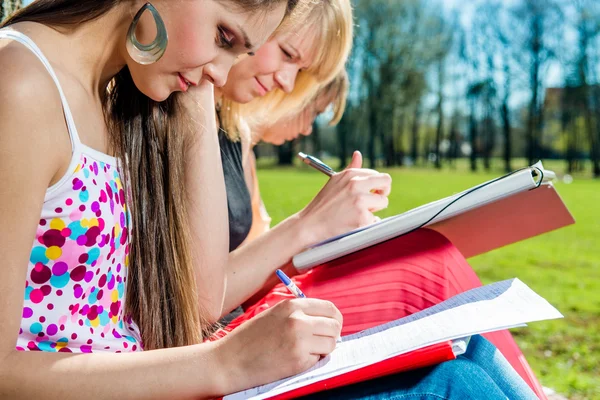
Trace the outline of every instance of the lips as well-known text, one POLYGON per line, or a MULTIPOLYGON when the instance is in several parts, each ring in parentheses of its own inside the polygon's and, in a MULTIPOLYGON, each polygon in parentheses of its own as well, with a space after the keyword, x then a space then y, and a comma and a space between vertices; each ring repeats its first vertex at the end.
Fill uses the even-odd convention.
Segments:
POLYGON ((185 77, 180 73, 178 73, 178 77, 181 90, 184 92, 186 92, 189 88, 191 86, 197 86, 197 83, 195 83, 192 81, 191 81, 185 77))
POLYGON ((260 96, 262 96, 266 95, 269 91, 269 89, 261 83, 259 79, 257 78, 254 79, 256 80, 259 93, 260 96))

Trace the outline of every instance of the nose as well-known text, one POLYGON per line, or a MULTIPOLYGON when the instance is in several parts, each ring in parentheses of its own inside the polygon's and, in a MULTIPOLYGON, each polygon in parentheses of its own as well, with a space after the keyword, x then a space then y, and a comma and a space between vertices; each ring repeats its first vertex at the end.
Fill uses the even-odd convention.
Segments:
POLYGON ((305 127, 305 129, 300 133, 304 136, 308 136, 312 134, 313 130, 313 126, 312 124, 305 127))
POLYGON ((298 68, 294 63, 288 67, 276 72, 274 75, 275 83, 286 93, 291 93, 295 87, 295 83, 298 72, 298 68))
POLYGON ((202 79, 205 79, 209 81, 216 87, 222 87, 226 84, 228 75, 236 58, 232 56, 224 56, 226 57, 217 58, 212 62, 205 65, 203 69, 203 74, 202 79))
POLYGON ((206 64, 203 69, 203 76, 202 78, 207 80, 212 83, 216 87, 222 87, 225 85, 229 71, 229 69, 220 68, 212 64, 206 64))

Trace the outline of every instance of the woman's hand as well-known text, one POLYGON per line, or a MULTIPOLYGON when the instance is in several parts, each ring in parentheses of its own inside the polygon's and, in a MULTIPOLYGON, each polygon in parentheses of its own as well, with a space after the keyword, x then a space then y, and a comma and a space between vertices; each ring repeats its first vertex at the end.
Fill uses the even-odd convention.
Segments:
POLYGON ((388 207, 388 196, 391 190, 391 177, 387 174, 368 169, 362 169, 362 155, 356 150, 349 166, 343 171, 334 175, 309 205, 298 214, 302 222, 302 230, 306 232, 310 242, 314 243, 375 222, 379 219, 372 214, 388 207))
POLYGON ((312 366, 322 357, 332 352, 336 346, 336 340, 340 335, 342 324, 342 316, 338 309, 331 302, 315 299, 294 299, 284 301, 269 309, 239 327, 226 337, 217 341, 221 364, 227 368, 227 375, 231 385, 247 388, 271 382, 303 372, 312 366))
POLYGON ((201 80, 197 86, 190 86, 187 92, 183 93, 181 97, 183 106, 186 107, 193 119, 196 116, 202 116, 210 118, 212 120, 215 113, 215 101, 214 88, 213 84, 205 80, 201 80))

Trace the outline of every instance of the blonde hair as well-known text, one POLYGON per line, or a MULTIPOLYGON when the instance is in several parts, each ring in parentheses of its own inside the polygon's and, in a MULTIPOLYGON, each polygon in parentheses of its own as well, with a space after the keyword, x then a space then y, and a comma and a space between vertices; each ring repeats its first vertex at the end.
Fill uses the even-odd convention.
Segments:
POLYGON ((350 0, 311 0, 310 8, 307 12, 306 7, 299 7, 290 17, 291 22, 283 24, 275 35, 290 31, 303 24, 302 28, 313 28, 309 31, 314 32, 314 43, 315 57, 311 65, 298 73, 293 91, 288 94, 279 89, 274 90, 262 98, 258 98, 247 104, 241 104, 230 100, 224 99, 221 110, 222 126, 230 140, 239 141, 239 126, 243 119, 252 130, 260 126, 273 124, 279 120, 291 117, 302 111, 321 89, 332 81, 343 71, 352 47, 353 35, 353 18, 350 0))
POLYGON ((329 123, 330 126, 334 126, 338 124, 342 117, 345 111, 349 89, 349 78, 346 70, 342 70, 332 81, 321 89, 315 98, 315 100, 319 97, 324 96, 331 100, 332 105, 333 103, 333 115, 329 123))

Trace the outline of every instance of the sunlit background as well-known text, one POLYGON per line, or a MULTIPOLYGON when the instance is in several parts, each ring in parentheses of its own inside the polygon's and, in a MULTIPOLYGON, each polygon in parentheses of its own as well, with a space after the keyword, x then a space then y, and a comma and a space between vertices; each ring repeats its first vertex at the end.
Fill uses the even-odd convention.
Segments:
MULTIPOLYGON (((338 127, 327 127, 328 114, 321 117, 314 126, 314 134, 279 147, 260 145, 257 150, 261 190, 274 224, 305 206, 325 182, 325 176, 298 166, 294 156, 300 150, 318 155, 337 169, 345 165, 354 149, 363 151, 367 165, 388 171, 395 181, 389 207, 381 216, 392 215, 440 198, 541 159, 560 177, 555 184, 578 224, 468 260, 485 283, 517 276, 563 312, 565 320, 536 323, 513 333, 541 383, 570 399, 600 399, 600 265, 598 251, 600 243, 600 56, 600 0, 353 0, 356 18, 355 47, 347 68, 352 83, 347 110, 338 127)), ((2 1, 3 11, 16 9, 18 1, 2 1)))

